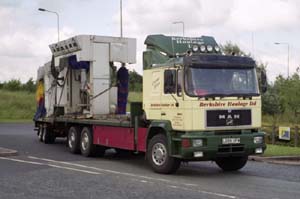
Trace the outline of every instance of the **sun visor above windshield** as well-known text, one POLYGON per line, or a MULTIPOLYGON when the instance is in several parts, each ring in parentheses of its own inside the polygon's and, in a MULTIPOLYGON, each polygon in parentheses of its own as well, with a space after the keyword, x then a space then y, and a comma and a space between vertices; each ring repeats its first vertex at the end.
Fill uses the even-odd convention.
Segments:
POLYGON ((155 35, 150 35, 146 37, 145 43, 147 46, 147 48, 154 49, 166 54, 169 57, 173 57, 177 55, 175 54, 182 54, 187 52, 187 50, 191 49, 191 45, 196 44, 201 45, 201 44, 214 46, 218 46, 218 45, 213 37, 208 36, 194 37, 183 37, 175 36, 155 35))
POLYGON ((159 35, 150 35, 146 37, 145 44, 147 47, 146 51, 143 52, 143 65, 144 69, 155 67, 158 65, 165 64, 171 61, 171 59, 182 57, 192 54, 192 52, 196 54, 204 53, 208 53, 221 54, 220 49, 214 38, 209 36, 193 37, 166 36, 161 34, 159 35))
POLYGON ((252 68, 256 67, 256 63, 252 58, 248 57, 233 56, 217 55, 212 55, 204 54, 206 55, 190 56, 184 57, 184 63, 186 66, 193 67, 243 67, 252 68))

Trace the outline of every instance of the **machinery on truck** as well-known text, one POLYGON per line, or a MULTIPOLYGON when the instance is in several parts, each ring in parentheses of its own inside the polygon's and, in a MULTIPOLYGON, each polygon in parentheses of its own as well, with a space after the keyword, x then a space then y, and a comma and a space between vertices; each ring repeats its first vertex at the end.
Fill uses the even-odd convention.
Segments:
MULTIPOLYGON (((144 153, 147 160, 154 171, 160 173, 173 173, 179 168, 182 161, 203 161, 210 160, 215 161, 218 166, 225 171, 239 170, 246 164, 249 155, 262 154, 266 148, 264 140, 264 133, 260 130, 261 124, 261 96, 258 81, 255 61, 248 57, 228 56, 222 54, 220 48, 213 37, 204 36, 195 38, 158 35, 149 35, 145 41, 146 49, 143 53, 143 102, 131 102, 130 113, 123 115, 116 114, 116 108, 118 99, 116 83, 116 64, 136 64, 136 40, 132 38, 126 38, 80 35, 51 45, 52 61, 39 68, 38 76, 39 88, 39 106, 35 119, 36 130, 40 140, 46 143, 53 143, 56 137, 67 137, 67 146, 72 153, 80 153, 85 156, 104 155, 106 149, 112 148, 144 153)), ((263 86, 266 78, 261 78, 263 86)))

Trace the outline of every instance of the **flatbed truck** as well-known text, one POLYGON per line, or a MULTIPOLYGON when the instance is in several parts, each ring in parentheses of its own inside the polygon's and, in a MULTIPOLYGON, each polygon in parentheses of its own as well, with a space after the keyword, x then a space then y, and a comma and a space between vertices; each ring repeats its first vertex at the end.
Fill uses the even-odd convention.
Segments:
POLYGON ((136 40, 132 38, 124 38, 89 35, 79 35, 50 45, 52 60, 38 69, 38 78, 40 98, 37 113, 34 120, 39 140, 47 144, 53 143, 57 137, 66 137, 68 149, 73 153, 80 153, 84 156, 103 156, 106 150, 112 148, 119 150, 126 150, 144 154, 151 167, 155 172, 167 174, 176 172, 182 161, 215 161, 218 166, 225 171, 232 171, 242 169, 247 162, 249 155, 261 155, 266 148, 264 134, 261 130, 261 93, 264 89, 265 81, 259 87, 255 62, 252 58, 224 55, 213 37, 206 36, 196 37, 182 37, 159 35, 149 35, 145 41, 146 49, 143 53, 143 102, 131 102, 130 113, 122 115, 116 114, 117 99, 116 74, 116 64, 136 64, 136 40))

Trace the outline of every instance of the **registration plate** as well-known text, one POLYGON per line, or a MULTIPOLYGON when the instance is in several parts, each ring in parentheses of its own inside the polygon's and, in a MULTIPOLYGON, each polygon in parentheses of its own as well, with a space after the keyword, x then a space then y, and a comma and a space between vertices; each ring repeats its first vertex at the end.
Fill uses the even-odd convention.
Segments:
POLYGON ((239 144, 240 142, 240 138, 223 138, 222 140, 222 144, 239 144))

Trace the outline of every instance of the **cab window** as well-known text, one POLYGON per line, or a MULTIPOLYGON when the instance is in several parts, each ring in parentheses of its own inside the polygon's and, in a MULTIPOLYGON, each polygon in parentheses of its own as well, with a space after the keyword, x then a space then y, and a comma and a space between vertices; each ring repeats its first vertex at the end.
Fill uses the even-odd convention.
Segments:
POLYGON ((164 93, 167 94, 171 94, 176 92, 176 70, 166 70, 164 73, 164 93))

